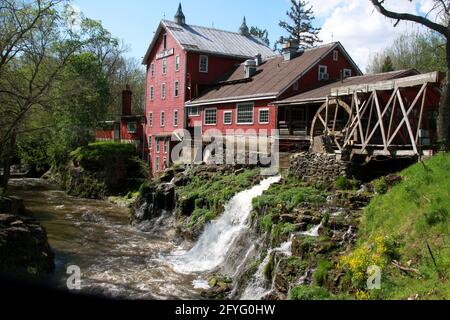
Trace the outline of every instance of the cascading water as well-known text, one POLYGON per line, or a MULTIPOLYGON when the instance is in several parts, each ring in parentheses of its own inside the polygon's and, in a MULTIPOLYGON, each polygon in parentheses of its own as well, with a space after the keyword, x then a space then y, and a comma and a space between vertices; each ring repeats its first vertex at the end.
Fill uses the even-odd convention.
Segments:
POLYGON ((248 219, 252 210, 252 200, 259 196, 273 184, 281 180, 281 176, 266 178, 258 185, 248 190, 239 193, 232 198, 226 206, 224 214, 218 219, 207 225, 205 230, 196 244, 189 252, 183 251, 174 252, 172 256, 168 257, 175 271, 182 273, 187 273, 202 272, 212 270, 221 265, 225 260, 228 253, 236 241, 241 235, 249 230, 248 219))

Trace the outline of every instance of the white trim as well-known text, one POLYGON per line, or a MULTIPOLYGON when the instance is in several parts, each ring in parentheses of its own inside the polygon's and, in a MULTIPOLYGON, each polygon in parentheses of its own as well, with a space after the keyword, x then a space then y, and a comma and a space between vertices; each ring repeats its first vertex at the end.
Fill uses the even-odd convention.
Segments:
POLYGON ((216 126, 218 121, 217 122, 218 118, 217 120, 218 117, 217 108, 205 108, 203 112, 203 124, 206 126, 216 126), (207 124, 206 121, 206 112, 210 110, 215 110, 216 112, 216 120, 214 124, 207 124))
POLYGON ((328 66, 326 65, 320 65, 319 63, 318 70, 318 80, 321 81, 325 79, 322 79, 321 75, 324 74, 328 74, 328 66), (323 68, 325 68, 325 73, 322 73, 321 70, 323 68))
POLYGON ((272 96, 251 97, 251 96, 244 98, 236 98, 229 100, 222 100, 224 99, 216 100, 212 100, 204 102, 200 101, 201 102, 192 102, 194 103, 186 102, 185 105, 187 107, 191 107, 200 106, 211 105, 227 103, 237 103, 261 100, 269 100, 276 99, 278 95, 270 95, 272 96))
POLYGON ((233 125, 233 111, 231 110, 227 110, 229 111, 224 111, 223 114, 223 124, 226 125, 233 125), (230 123, 226 123, 225 120, 225 114, 231 114, 231 121, 230 123))
POLYGON ((176 80, 174 82, 174 97, 179 97, 180 95, 180 89, 179 82, 180 81, 176 80))
POLYGON ((237 103, 236 106, 236 125, 253 125, 255 121, 255 113, 254 115, 255 108, 254 103, 237 103), (240 105, 251 105, 252 107, 252 122, 244 123, 239 123, 238 118, 239 113, 238 109, 240 105))
POLYGON ((344 73, 342 75, 344 79, 352 77, 352 70, 347 68, 344 68, 342 72, 344 73), (350 72, 349 73, 349 74, 346 78, 345 73, 346 71, 350 72))
POLYGON ((154 120, 153 116, 153 112, 149 112, 149 116, 148 121, 149 119, 148 126, 151 128, 153 128, 153 124, 154 120))
POLYGON ((258 124, 270 124, 270 109, 268 108, 263 108, 258 110, 258 124), (261 120, 261 111, 267 111, 268 113, 268 120, 267 122, 263 122, 259 121, 261 120))
POLYGON ((179 111, 177 108, 175 111, 174 109, 173 119, 173 123, 174 127, 178 127, 179 125, 179 111), (175 119, 177 120, 177 122, 175 125, 175 119), (177 115, 175 118, 175 113, 177 115))
POLYGON ((162 75, 167 75, 167 58, 163 58, 162 61, 162 75))
POLYGON ((188 113, 188 117, 200 117, 201 115, 201 113, 200 106, 190 106, 185 108, 188 108, 187 115, 188 113), (197 108, 198 112, 197 114, 190 114, 190 109, 192 108, 197 108))
POLYGON ((161 99, 164 100, 166 99, 167 93, 167 86, 166 82, 162 82, 164 83, 161 83, 161 99), (163 89, 164 86, 164 91, 163 89), (164 92, 164 96, 163 94, 164 92))
POLYGON ((150 87, 150 101, 154 101, 155 93, 154 87, 152 84, 150 87))
POLYGON ((199 72, 202 73, 208 73, 209 71, 209 56, 207 55, 199 55, 199 72), (201 69, 201 62, 202 58, 206 58, 206 71, 202 70, 201 69))
POLYGON ((180 71, 180 68, 181 58, 179 54, 175 56, 175 71, 178 72, 180 71))
POLYGON ((165 127, 166 119, 165 111, 161 111, 160 114, 160 127, 164 128, 165 127), (164 124, 162 120, 164 119, 164 124), (164 114, 164 118, 163 116, 164 114))

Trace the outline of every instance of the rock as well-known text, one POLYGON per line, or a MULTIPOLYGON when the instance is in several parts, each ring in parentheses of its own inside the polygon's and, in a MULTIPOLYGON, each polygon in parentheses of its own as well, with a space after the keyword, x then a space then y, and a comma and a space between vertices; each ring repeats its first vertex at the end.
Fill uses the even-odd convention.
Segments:
POLYGON ((0 273, 8 273, 17 275, 21 275, 41 276, 54 270, 54 254, 50 247, 45 229, 37 222, 29 218, 20 218, 16 216, 7 214, 0 214, 0 273))
POLYGON ((9 196, 10 197, 0 197, 0 213, 10 214, 15 215, 26 215, 27 213, 25 209, 24 203, 23 199, 18 198, 9 196))
POLYGON ((401 182, 402 182, 403 178, 400 176, 396 174, 390 174, 384 178, 388 187, 390 188, 401 182))

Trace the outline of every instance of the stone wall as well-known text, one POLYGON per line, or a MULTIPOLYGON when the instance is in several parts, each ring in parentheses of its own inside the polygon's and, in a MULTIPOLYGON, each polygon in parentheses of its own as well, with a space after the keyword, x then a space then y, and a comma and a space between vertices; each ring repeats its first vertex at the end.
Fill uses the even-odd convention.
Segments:
POLYGON ((339 176, 350 176, 350 167, 349 163, 338 159, 336 155, 328 154, 318 154, 305 152, 297 154, 291 156, 291 166, 289 170, 290 174, 305 182, 313 182, 317 181, 329 183, 334 183, 339 176))

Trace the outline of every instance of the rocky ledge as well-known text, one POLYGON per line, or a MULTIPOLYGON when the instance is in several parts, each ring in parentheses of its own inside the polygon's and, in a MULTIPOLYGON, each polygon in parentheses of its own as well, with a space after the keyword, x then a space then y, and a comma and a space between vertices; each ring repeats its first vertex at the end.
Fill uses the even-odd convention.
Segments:
POLYGON ((54 254, 48 242, 46 230, 36 221, 28 217, 21 217, 8 213, 0 213, 0 274, 26 275, 33 276, 42 276, 54 270, 54 254))

